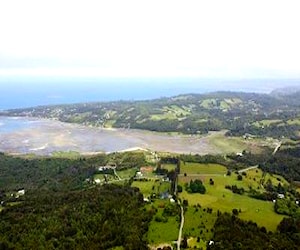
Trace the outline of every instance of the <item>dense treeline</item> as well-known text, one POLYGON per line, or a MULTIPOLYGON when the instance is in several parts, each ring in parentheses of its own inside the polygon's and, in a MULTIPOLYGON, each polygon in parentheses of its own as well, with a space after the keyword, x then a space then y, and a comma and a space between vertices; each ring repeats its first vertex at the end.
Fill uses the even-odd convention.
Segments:
POLYGON ((0 249, 109 249, 118 246, 122 246, 126 249, 147 249, 146 243, 143 239, 144 234, 148 228, 148 224, 152 217, 152 214, 143 208, 143 197, 138 190, 128 187, 123 187, 111 185, 105 185, 98 188, 77 191, 57 192, 36 190, 28 192, 21 204, 7 208, 0 213, 1 218, 0 223, 0 249))
POLYGON ((214 243, 207 247, 210 249, 224 249, 228 250, 243 249, 254 249, 258 250, 261 249, 265 250, 267 249, 278 250, 299 249, 300 242, 299 233, 300 232, 299 221, 291 218, 283 219, 283 220, 278 227, 279 231, 275 233, 267 232, 265 228, 257 226, 257 224, 251 221, 244 221, 233 215, 225 213, 218 216, 217 220, 214 227, 214 235, 213 239, 214 243))
POLYGON ((120 169, 132 167, 141 167, 145 162, 145 157, 143 153, 135 152, 128 152, 124 153, 114 153, 109 155, 101 154, 87 157, 69 158, 42 157, 34 158, 15 157, 0 153, 0 190, 15 190, 23 188, 28 189, 43 189, 60 190, 79 189, 89 184, 89 179, 97 172, 97 167, 109 164, 114 165, 120 169))
MULTIPOLYGON (((299 119, 300 105, 299 98, 280 98, 264 94, 225 92, 218 92, 209 94, 192 94, 146 101, 129 101, 88 103, 65 105, 45 106, 14 110, 10 110, 1 114, 3 115, 20 116, 29 116, 50 118, 54 118, 64 122, 79 123, 97 126, 111 126, 121 128, 136 128, 164 132, 175 131, 190 134, 196 134, 225 129, 229 130, 227 135, 243 135, 247 133, 259 136, 270 136, 280 138, 283 136, 295 139, 300 139, 297 133, 300 129, 299 119), (277 122, 262 126, 255 123, 263 120, 279 120, 277 122)), ((291 97, 297 96, 294 93, 291 97)))

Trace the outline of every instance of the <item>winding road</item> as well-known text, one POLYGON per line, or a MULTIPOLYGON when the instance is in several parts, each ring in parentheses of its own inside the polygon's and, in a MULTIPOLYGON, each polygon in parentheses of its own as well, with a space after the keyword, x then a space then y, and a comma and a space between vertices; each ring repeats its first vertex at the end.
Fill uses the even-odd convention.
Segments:
POLYGON ((182 232, 184 224, 184 210, 179 200, 178 201, 179 206, 180 204, 181 212, 181 222, 178 236, 177 245, 177 249, 180 250, 181 239, 182 237, 182 232))

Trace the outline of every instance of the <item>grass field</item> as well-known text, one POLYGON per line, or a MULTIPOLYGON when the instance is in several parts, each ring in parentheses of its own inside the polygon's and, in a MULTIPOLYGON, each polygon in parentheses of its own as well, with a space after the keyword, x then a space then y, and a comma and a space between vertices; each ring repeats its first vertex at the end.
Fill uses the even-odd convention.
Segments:
POLYGON ((271 120, 265 120, 257 121, 251 124, 257 127, 268 126, 269 126, 273 124, 278 124, 282 122, 282 120, 275 119, 271 120))
POLYGON ((143 193, 144 197, 148 197, 149 196, 153 193, 159 194, 170 190, 170 182, 164 182, 160 180, 156 181, 154 180, 151 180, 147 181, 133 181, 132 185, 130 186, 139 188, 142 193, 143 193))
POLYGON ((216 99, 206 99, 202 101, 201 100, 200 106, 204 108, 209 109, 215 106, 216 106, 217 103, 216 99))
MULTIPOLYGON (((214 175, 218 170, 221 171, 221 168, 216 168, 215 172, 211 171, 211 175, 204 171, 198 176, 189 176, 187 173, 187 177, 181 176, 178 183, 184 187, 184 183, 188 182, 192 179, 201 179, 206 187, 206 192, 204 195, 198 194, 188 194, 185 189, 180 195, 180 199, 187 199, 190 206, 199 204, 203 207, 207 207, 211 208, 215 211, 219 210, 222 212, 232 212, 232 209, 236 208, 241 210, 239 217, 243 219, 255 221, 260 226, 265 226, 269 231, 275 231, 277 226, 284 216, 276 214, 274 211, 274 204, 270 202, 254 199, 244 194, 245 195, 234 194, 231 190, 225 189, 225 185, 235 185, 239 188, 244 188, 247 192, 250 188, 263 191, 263 187, 260 186, 260 181, 263 175, 262 171, 258 169, 249 170, 245 177, 244 175, 242 181, 237 181, 237 174, 233 173, 229 176, 225 175, 214 175), (209 180, 211 177, 214 181, 214 185, 209 185, 209 180)), ((278 177, 283 185, 287 182, 283 178, 275 175, 266 175, 265 179, 266 181, 269 177, 274 185, 279 184, 278 177)), ((199 170, 206 164, 200 164, 194 168, 190 167, 187 169, 189 174, 198 174, 199 170)))
POLYGON ((172 119, 177 119, 181 117, 184 117, 190 114, 191 112, 189 108, 187 107, 180 107, 176 105, 172 105, 170 106, 166 106, 161 109, 162 114, 155 114, 150 116, 150 119, 153 120, 172 119))
POLYGON ((208 137, 208 138, 210 145, 211 145, 215 148, 217 152, 220 152, 224 154, 235 152, 241 152, 244 150, 249 150, 249 146, 245 140, 241 137, 225 137, 224 134, 220 133, 215 133, 208 137))
POLYGON ((162 164, 162 166, 161 167, 168 170, 168 171, 175 170, 176 166, 175 164, 162 164))
POLYGON ((295 118, 297 119, 289 120, 286 122, 290 125, 300 125, 300 118, 295 118))
POLYGON ((226 167, 219 164, 203 164, 186 162, 181 164, 180 169, 181 174, 185 173, 188 174, 218 174, 222 175, 226 174, 227 170, 227 168, 226 167))
POLYGON ((117 171, 117 173, 121 179, 125 179, 129 178, 134 177, 137 170, 137 168, 131 168, 129 169, 117 171))
POLYGON ((154 220, 155 216, 160 215, 158 216, 162 215, 163 211, 163 206, 169 202, 168 200, 157 200, 152 204, 148 206, 154 206, 157 210, 157 212, 153 219, 150 223, 148 231, 146 236, 148 240, 148 242, 152 245, 156 245, 160 243, 172 243, 172 242, 177 240, 180 221, 179 223, 179 215, 178 217, 172 216, 174 217, 168 217, 168 221, 166 222, 158 222, 154 220))
POLYGON ((213 238, 213 234, 212 229, 216 220, 216 214, 214 211, 211 215, 209 212, 208 214, 206 208, 188 207, 187 211, 185 213, 185 222, 183 230, 183 235, 188 237, 189 239, 188 244, 190 248, 194 248, 195 246, 198 250, 202 247, 204 250, 206 246, 206 242, 213 238), (202 241, 198 242, 197 243, 197 239, 198 235, 202 241))

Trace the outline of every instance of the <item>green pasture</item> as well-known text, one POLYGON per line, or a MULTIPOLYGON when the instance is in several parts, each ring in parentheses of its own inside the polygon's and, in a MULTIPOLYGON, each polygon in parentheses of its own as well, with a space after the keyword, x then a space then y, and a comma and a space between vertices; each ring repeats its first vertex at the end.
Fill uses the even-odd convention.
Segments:
POLYGON ((176 105, 172 105, 170 106, 165 106, 161 109, 161 113, 159 114, 154 114, 150 116, 150 119, 153 120, 172 119, 176 119, 180 117, 184 117, 192 113, 188 107, 180 107, 176 105))
POLYGON ((168 217, 168 221, 166 222, 161 222, 151 221, 149 227, 147 234, 147 238, 149 243, 151 244, 166 243, 172 243, 172 242, 177 240, 179 227, 179 223, 176 219, 176 217, 168 217))
POLYGON ((190 248, 194 248, 196 246, 199 250, 202 246, 205 250, 206 242, 213 238, 213 233, 211 230, 214 226, 217 217, 216 216, 216 211, 214 211, 210 214, 211 213, 207 213, 207 209, 203 207, 199 208, 197 207, 193 207, 189 206, 186 211, 185 214, 185 222, 183 230, 183 235, 188 237, 189 239, 188 244, 190 248), (197 239, 198 235, 200 237, 201 241, 197 243, 197 239))
POLYGON ((180 168, 180 173, 183 174, 183 173, 190 174, 218 174, 223 175, 227 173, 227 169, 225 166, 218 164, 204 164, 198 163, 182 162, 180 168))
POLYGON ((163 169, 167 169, 169 171, 175 170, 177 166, 174 164, 162 164, 162 166, 161 166, 163 169))
POLYGON ((155 202, 150 205, 153 208, 157 209, 157 211, 152 220, 150 223, 148 231, 146 235, 148 242, 152 245, 156 245, 160 243, 171 243, 177 240, 180 223, 180 219, 179 216, 177 216, 167 217, 167 222, 159 222, 155 221, 155 216, 162 216, 164 207, 169 201, 165 200, 156 200, 155 202))
POLYGON ((129 178, 134 177, 136 172, 137 172, 137 168, 130 168, 128 169, 122 170, 118 170, 117 173, 121 179, 125 179, 129 178))
POLYGON ((152 180, 144 181, 133 181, 131 186, 139 188, 142 194, 146 197, 150 196, 152 193, 159 194, 170 190, 170 182, 165 182, 158 179, 158 181, 151 179, 152 180))
POLYGON ((223 134, 221 133, 214 133, 207 137, 209 144, 216 148, 216 151, 224 153, 224 154, 237 152, 241 152, 244 150, 249 149, 249 146, 245 140, 241 137, 227 137, 223 134))
POLYGON ((290 125, 300 125, 300 116, 299 118, 291 119, 286 122, 290 125))
POLYGON ((257 121, 251 124, 257 127, 265 126, 266 127, 274 124, 278 124, 282 122, 282 120, 274 119, 270 119, 272 120, 263 120, 257 121))
MULTIPOLYGON (((260 169, 253 169, 246 172, 246 176, 243 175, 242 181, 238 181, 236 172, 230 175, 232 176, 208 174, 202 171, 203 175, 199 174, 199 176, 183 176, 179 177, 179 184, 184 187, 184 183, 188 182, 192 179, 201 179, 206 187, 206 192, 204 195, 200 194, 188 194, 185 189, 179 194, 179 198, 188 200, 190 206, 199 204, 203 207, 208 207, 213 208, 214 211, 220 210, 222 212, 231 212, 235 208, 242 211, 238 216, 242 219, 255 221, 260 226, 264 226, 269 230, 274 231, 281 220, 282 220, 283 216, 279 215, 274 212, 274 204, 271 202, 254 199, 244 194, 245 195, 234 194, 232 191, 225 188, 226 185, 235 185, 239 188, 244 188, 245 191, 249 191, 250 188, 254 189, 258 191, 263 191, 264 189, 260 184, 263 174, 260 169), (209 182, 210 178, 214 180, 214 185, 210 185, 209 182)), ((287 183, 284 179, 275 175, 270 176, 267 173, 265 181, 269 177, 276 186, 277 178, 280 178, 282 184, 287 183)), ((193 172, 190 167, 189 174, 197 173, 197 169, 193 172)))
POLYGON ((200 102, 200 106, 204 108, 209 109, 215 106, 216 106, 217 102, 217 100, 215 99, 206 99, 200 102))

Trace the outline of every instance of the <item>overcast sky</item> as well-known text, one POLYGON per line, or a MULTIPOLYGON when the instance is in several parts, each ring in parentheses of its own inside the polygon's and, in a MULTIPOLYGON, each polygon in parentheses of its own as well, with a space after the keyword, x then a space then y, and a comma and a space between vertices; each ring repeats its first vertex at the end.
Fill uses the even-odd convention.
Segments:
POLYGON ((49 1, 15 0, 13 1, 0 1, 0 80, 24 77, 102 77, 171 78, 175 77, 191 78, 300 78, 300 34, 299 30, 300 18, 300 2, 285 0, 233 1, 229 0, 189 1, 164 0, 138 1, 123 0, 119 1, 79 1, 53 0, 49 1))

